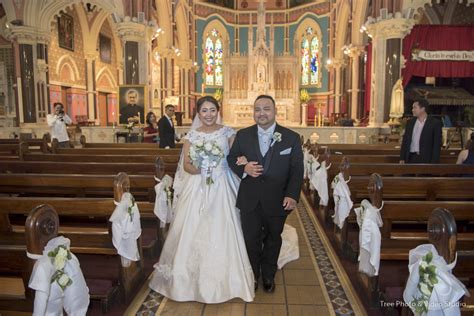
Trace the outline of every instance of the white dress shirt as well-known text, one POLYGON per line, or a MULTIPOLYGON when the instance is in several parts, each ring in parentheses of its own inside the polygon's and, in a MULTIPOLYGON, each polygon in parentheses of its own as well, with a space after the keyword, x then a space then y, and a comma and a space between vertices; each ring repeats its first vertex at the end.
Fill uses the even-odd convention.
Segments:
POLYGON ((172 120, 168 115, 164 114, 164 115, 168 120, 169 121, 171 126, 173 127, 173 121, 172 120))
POLYGON ((275 129, 276 127, 276 123, 275 123, 267 129, 265 130, 259 126, 258 127, 258 133, 259 145, 262 156, 265 156, 270 147, 275 129))
POLYGON ((412 135, 412 138, 410 146, 410 153, 419 153, 420 151, 420 138, 424 125, 426 121, 426 116, 423 120, 417 119, 415 123, 412 135))
POLYGON ((60 142, 62 142, 69 141, 69 137, 68 137, 66 124, 71 124, 72 122, 71 118, 66 114, 64 114, 63 118, 63 122, 58 115, 52 114, 48 114, 47 117, 47 123, 48 125, 51 129, 51 137, 52 139, 56 139, 60 142))

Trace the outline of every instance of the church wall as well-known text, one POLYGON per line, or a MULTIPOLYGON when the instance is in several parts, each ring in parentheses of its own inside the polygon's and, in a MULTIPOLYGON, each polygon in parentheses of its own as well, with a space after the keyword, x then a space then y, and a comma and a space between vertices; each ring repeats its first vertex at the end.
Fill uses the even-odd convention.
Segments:
POLYGON ((83 37, 78 16, 74 11, 67 9, 66 13, 74 18, 74 51, 72 51, 59 47, 58 40, 58 32, 57 19, 55 22, 54 28, 52 32, 51 42, 48 48, 49 65, 50 65, 49 77, 51 82, 60 82, 66 80, 61 77, 61 73, 57 74, 55 70, 58 62, 64 55, 69 55, 75 62, 80 76, 73 81, 69 80, 66 82, 68 86, 75 85, 79 85, 86 86, 86 79, 84 75, 85 71, 85 58, 83 50, 83 37))
POLYGON ((284 53, 284 27, 275 27, 274 30, 274 51, 276 56, 281 55, 284 53))
MULTIPOLYGON (((197 71, 196 91, 202 93, 203 81, 203 35, 204 30, 208 24, 215 20, 219 20, 225 26, 229 36, 229 50, 225 55, 229 56, 236 52, 235 45, 235 28, 239 28, 239 45, 238 50, 240 55, 247 55, 249 50, 248 44, 250 26, 244 26, 228 24, 221 16, 214 15, 206 19, 198 18, 196 21, 197 39, 196 37, 197 48, 197 61, 200 66, 198 73, 197 71)), ((329 56, 328 46, 329 40, 328 32, 329 20, 329 16, 320 16, 310 13, 300 18, 295 22, 289 25, 289 32, 290 36, 289 43, 289 54, 294 55, 299 53, 298 49, 294 47, 294 39, 292 36, 296 31, 300 24, 307 18, 313 19, 320 27, 322 34, 321 43, 322 41, 322 58, 321 62, 322 72, 322 80, 321 87, 317 88, 307 88, 308 92, 313 95, 318 93, 327 92, 329 89, 329 78, 327 70, 323 67, 329 56)), ((285 51, 285 41, 284 37, 285 31, 285 26, 281 25, 274 25, 274 33, 273 35, 275 56, 283 55, 285 51)), ((257 30, 255 25, 256 21, 253 20, 254 24, 251 28, 250 32, 253 32, 253 45, 255 45, 257 34, 257 30)), ((266 26, 266 37, 267 45, 270 45, 270 26, 266 26)), ((217 89, 206 87, 204 93, 214 93, 217 89)))
POLYGON ((242 27, 240 28, 239 29, 239 34, 240 38, 239 39, 239 50, 241 54, 248 54, 248 39, 249 29, 246 27, 242 27))

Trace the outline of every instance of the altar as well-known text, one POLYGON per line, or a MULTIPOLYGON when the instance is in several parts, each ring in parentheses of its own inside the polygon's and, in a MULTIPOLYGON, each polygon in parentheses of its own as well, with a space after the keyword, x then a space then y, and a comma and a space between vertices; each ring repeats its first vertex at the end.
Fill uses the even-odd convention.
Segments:
MULTIPOLYGON (((255 99, 261 94, 270 95, 275 99, 277 110, 277 121, 286 126, 299 126, 301 122, 301 111, 299 101, 299 87, 297 81, 292 79, 297 77, 298 59, 294 56, 276 56, 274 50, 274 28, 270 26, 267 39, 264 2, 260 0, 258 8, 256 37, 254 42, 254 32, 250 32, 248 38, 248 55, 235 55, 229 56, 230 74, 228 80, 224 81, 223 120, 225 124, 238 127, 247 126, 253 124, 253 107, 255 99)), ((250 16, 250 25, 253 22, 250 16)))

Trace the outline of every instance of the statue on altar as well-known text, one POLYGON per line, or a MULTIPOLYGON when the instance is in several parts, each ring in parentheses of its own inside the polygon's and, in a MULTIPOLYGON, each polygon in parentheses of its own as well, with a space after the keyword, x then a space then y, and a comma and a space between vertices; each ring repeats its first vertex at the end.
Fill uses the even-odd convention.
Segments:
POLYGON ((399 124, 399 119, 403 116, 404 112, 404 91, 402 83, 402 79, 401 78, 397 80, 397 81, 393 87, 392 91, 390 109, 390 115, 389 113, 390 118, 389 125, 390 123, 394 125, 399 124))

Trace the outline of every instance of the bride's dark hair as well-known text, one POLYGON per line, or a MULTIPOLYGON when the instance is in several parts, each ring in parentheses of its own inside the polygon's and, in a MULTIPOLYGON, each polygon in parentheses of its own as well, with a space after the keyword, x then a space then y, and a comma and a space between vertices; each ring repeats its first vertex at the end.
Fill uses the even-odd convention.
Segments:
POLYGON ((202 106, 205 102, 209 102, 213 104, 216 108, 218 112, 220 108, 220 106, 218 102, 214 97, 210 96, 205 96, 200 98, 199 98, 197 102, 197 112, 199 112, 202 106))

